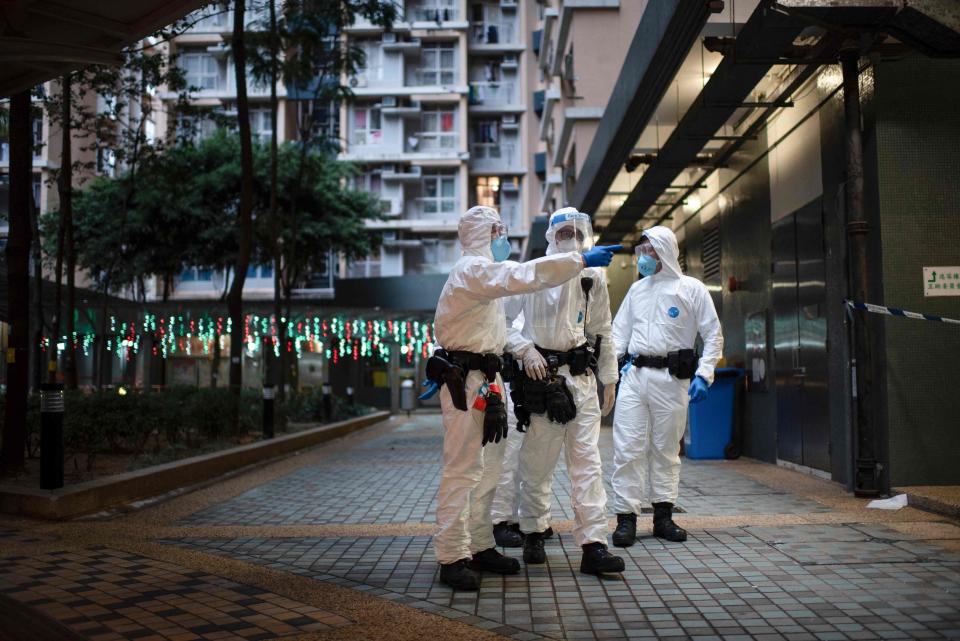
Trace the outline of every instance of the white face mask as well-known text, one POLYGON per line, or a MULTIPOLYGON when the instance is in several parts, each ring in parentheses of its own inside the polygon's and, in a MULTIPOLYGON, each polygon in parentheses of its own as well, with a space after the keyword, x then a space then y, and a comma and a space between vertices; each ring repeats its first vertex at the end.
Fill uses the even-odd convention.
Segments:
POLYGON ((556 246, 559 252, 567 252, 578 251, 580 248, 579 244, 576 238, 560 241, 556 241, 556 246))

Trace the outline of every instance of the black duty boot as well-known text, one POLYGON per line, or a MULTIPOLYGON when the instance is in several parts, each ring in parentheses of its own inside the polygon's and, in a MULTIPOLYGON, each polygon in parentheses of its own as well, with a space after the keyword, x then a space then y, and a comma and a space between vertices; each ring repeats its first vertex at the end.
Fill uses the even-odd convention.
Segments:
POLYGON ((440 577, 441 582, 451 587, 455 590, 468 591, 476 591, 479 589, 480 579, 478 574, 468 566, 469 559, 462 559, 453 563, 447 564, 441 564, 440 577))
POLYGON ((592 574, 618 573, 624 571, 625 567, 623 559, 610 553, 604 543, 594 542, 582 546, 583 553, 580 568, 581 573, 592 574))
POLYGON ((544 548, 544 533, 540 532, 526 533, 524 540, 523 557, 524 562, 528 564, 542 564, 546 562, 546 554, 544 548))
POLYGON ((497 545, 508 548, 517 548, 522 546, 523 542, 523 535, 507 521, 503 521, 494 525, 493 530, 494 537, 497 545))
POLYGON ((687 540, 687 532, 672 521, 673 504, 668 502, 661 503, 654 503, 653 532, 655 537, 661 538, 673 542, 683 542, 687 540))
POLYGON ((612 536, 613 545, 619 547, 628 547, 633 545, 636 540, 636 526, 637 516, 632 512, 627 514, 617 514, 617 526, 612 536))
POLYGON ((517 574, 520 570, 519 560, 505 556, 494 548, 489 548, 473 555, 472 560, 468 563, 469 568, 475 571, 486 571, 501 574, 517 574))

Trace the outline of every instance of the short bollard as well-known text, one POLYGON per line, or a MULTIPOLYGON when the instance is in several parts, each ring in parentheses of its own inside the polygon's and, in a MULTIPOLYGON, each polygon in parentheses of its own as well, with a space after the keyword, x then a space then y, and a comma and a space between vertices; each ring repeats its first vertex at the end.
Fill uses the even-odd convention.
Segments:
POLYGON ((322 400, 323 406, 323 417, 325 421, 329 421, 332 416, 332 386, 328 383, 324 383, 322 386, 322 392, 323 396, 322 400))
POLYGON ((346 390, 347 401, 349 405, 354 405, 354 387, 348 386, 346 390))
POLYGON ((266 384, 263 386, 262 399, 262 435, 264 439, 272 439, 274 436, 274 408, 275 390, 273 385, 266 384))
POLYGON ((40 408, 41 434, 41 489, 55 489, 62 488, 64 484, 64 454, 63 431, 64 409, 64 385, 59 383, 41 384, 40 408))

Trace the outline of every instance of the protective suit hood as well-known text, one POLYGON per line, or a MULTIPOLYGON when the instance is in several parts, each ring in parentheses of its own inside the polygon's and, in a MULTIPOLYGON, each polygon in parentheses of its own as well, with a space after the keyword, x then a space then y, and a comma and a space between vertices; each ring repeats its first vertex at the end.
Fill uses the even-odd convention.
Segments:
POLYGON ((662 265, 661 275, 665 275, 670 278, 680 278, 683 274, 679 262, 679 249, 676 237, 672 230, 663 226, 655 226, 643 232, 642 237, 647 238, 659 257, 662 265))
POLYGON ((578 211, 575 207, 564 207, 551 214, 545 236, 548 244, 545 253, 549 255, 572 250, 559 248, 556 234, 562 227, 569 227, 573 229, 583 237, 583 241, 577 249, 578 252, 593 248, 593 232, 591 220, 589 215, 578 211))
POLYGON ((458 235, 464 256, 481 256, 493 260, 491 249, 491 233, 492 225, 501 222, 498 212, 490 207, 476 206, 467 210, 460 218, 458 226, 458 235))

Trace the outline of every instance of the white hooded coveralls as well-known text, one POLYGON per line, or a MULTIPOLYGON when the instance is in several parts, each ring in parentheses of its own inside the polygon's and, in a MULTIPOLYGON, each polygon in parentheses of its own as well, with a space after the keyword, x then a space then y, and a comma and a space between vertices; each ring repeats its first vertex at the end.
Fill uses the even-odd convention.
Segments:
MULTIPOLYGON (((577 251, 555 255, 521 264, 513 261, 493 262, 490 246, 492 225, 500 222, 499 214, 489 207, 473 207, 461 217, 458 232, 463 254, 451 270, 440 297, 435 318, 435 330, 438 344, 448 351, 459 350, 481 353, 503 353, 506 337, 505 317, 501 298, 554 286, 577 276, 583 268, 583 259, 577 251)), ((443 469, 437 500, 438 531, 434 539, 435 554, 440 564, 452 563, 494 546, 490 517, 490 505, 499 477, 505 441, 481 447, 484 413, 471 407, 485 378, 480 371, 470 371, 465 382, 468 411, 464 412, 454 407, 447 386, 441 388, 440 397, 444 430, 443 469)), ((503 384, 498 375, 497 381, 503 390, 503 384)))
MULTIPOLYGON (((640 514, 643 505, 663 502, 676 503, 679 487, 680 463, 679 450, 687 418, 689 380, 678 380, 665 369, 631 367, 621 380, 614 415, 614 470, 612 478, 615 512, 640 514), (653 495, 647 497, 648 480, 653 495)), ((664 356, 676 350, 694 348, 698 331, 704 344, 696 375, 712 385, 716 363, 722 354, 723 340, 719 319, 707 288, 697 279, 683 275, 678 260, 679 251, 676 238, 671 230, 660 225, 644 232, 662 262, 662 271, 632 284, 614 320, 612 330, 613 343, 617 354, 664 356)))
MULTIPOLYGON (((564 378, 576 405, 576 418, 564 425, 553 423, 544 415, 533 414, 519 453, 519 508, 520 528, 525 533, 545 531, 549 525, 553 478, 561 447, 565 446, 567 470, 572 484, 572 499, 575 517, 574 537, 578 546, 593 542, 605 543, 607 531, 606 508, 607 498, 602 479, 602 466, 598 444, 601 416, 596 379, 591 370, 585 375, 571 376, 568 365, 563 365, 557 372, 564 378)), ((593 345, 598 335, 603 337, 598 358, 598 377, 603 385, 615 385, 617 380, 617 360, 610 340, 611 324, 609 297, 603 269, 587 268, 581 276, 593 279, 588 303, 579 278, 574 278, 557 287, 509 299, 506 303, 508 324, 522 311, 524 321, 521 331, 514 324, 508 327, 507 350, 519 357, 536 345, 549 350, 567 351, 588 342, 593 345)), ((548 235, 548 256, 557 252, 552 235, 548 235)))
MULTIPOLYGON (((509 437, 505 447, 500 478, 497 485, 491 507, 491 520, 494 525, 502 522, 519 523, 519 516, 517 498, 519 486, 519 477, 517 473, 520 449, 527 432, 517 432, 517 421, 512 400, 508 391, 506 399, 509 437)), ((511 323, 518 329, 522 328, 522 314, 511 323)))

